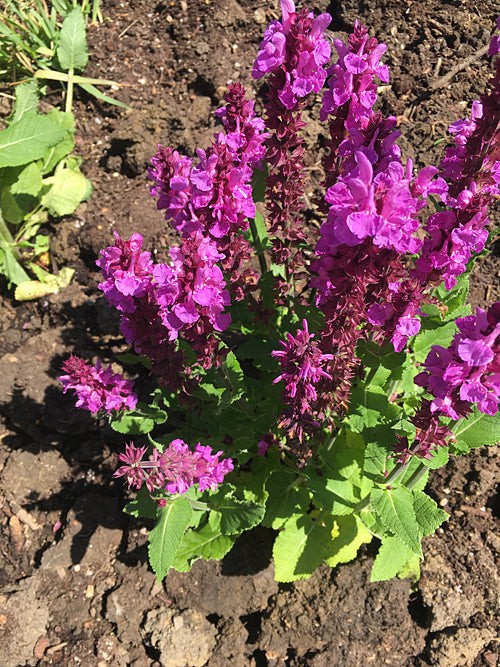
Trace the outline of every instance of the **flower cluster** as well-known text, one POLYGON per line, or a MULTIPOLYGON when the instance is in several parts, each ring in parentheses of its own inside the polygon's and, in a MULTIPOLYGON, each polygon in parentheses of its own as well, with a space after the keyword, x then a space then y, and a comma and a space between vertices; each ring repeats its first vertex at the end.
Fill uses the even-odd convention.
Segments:
MULTIPOLYGON (((202 446, 199 442, 193 451, 180 438, 171 442, 166 450, 161 452, 155 447, 147 460, 143 460, 148 447, 135 447, 133 443, 127 444, 124 453, 119 454, 118 458, 124 465, 120 466, 114 473, 115 477, 124 476, 129 486, 139 490, 144 483, 150 494, 160 491, 165 491, 170 494, 183 493, 196 484, 201 492, 207 489, 215 490, 223 481, 224 476, 233 470, 233 464, 230 458, 220 460, 222 452, 212 453, 210 446, 202 446)), ((158 500, 161 507, 167 501, 161 496, 158 500)))
POLYGON ((500 399, 500 302, 496 302, 486 312, 478 307, 475 315, 471 315, 457 320, 458 331, 449 347, 433 346, 424 364, 426 370, 415 377, 415 383, 423 387, 434 396, 431 405, 431 412, 442 412, 455 420, 471 411, 471 404, 476 404, 479 411, 492 415, 497 412, 500 399))
POLYGON ((300 442, 302 439, 303 425, 305 413, 310 426, 310 416, 313 411, 313 406, 318 397, 315 386, 322 377, 332 378, 324 369, 326 362, 334 358, 332 354, 323 354, 314 340, 314 334, 309 334, 307 321, 303 319, 303 329, 298 329, 295 335, 287 333, 287 341, 279 341, 284 350, 273 351, 271 355, 279 360, 283 372, 273 381, 276 383, 283 380, 285 384, 284 396, 291 413, 280 420, 282 428, 288 427, 290 436, 297 435, 300 442))
POLYGON ((193 341, 201 363, 206 363, 217 345, 211 334, 225 330, 230 325, 230 316, 224 311, 230 300, 222 273, 217 263, 223 256, 217 249, 215 243, 198 232, 192 235, 180 248, 176 247, 169 249, 172 265, 151 263, 150 253, 142 251, 142 236, 136 233, 127 241, 123 241, 115 231, 116 244, 101 251, 101 259, 96 262, 102 271, 104 279, 99 285, 109 302, 122 312, 121 328, 127 342, 134 345, 137 352, 146 356, 153 362, 153 370, 166 382, 175 384, 173 371, 165 374, 165 369, 176 355, 173 343, 181 333, 187 339, 193 341))
POLYGON ((409 446, 408 437, 397 435, 397 441, 392 450, 398 455, 398 463, 402 465, 406 464, 413 455, 425 459, 431 459, 439 446, 448 446, 450 442, 455 439, 453 432, 446 426, 440 425, 439 419, 432 410, 432 407, 429 401, 423 400, 420 407, 410 421, 416 426, 416 434, 412 446, 409 446))
POLYGON ((119 373, 113 373, 110 365, 106 368, 102 367, 100 360, 97 360, 96 366, 92 366, 72 354, 64 363, 62 369, 66 373, 58 378, 63 385, 63 393, 71 389, 77 398, 76 407, 88 410, 94 414, 102 410, 109 415, 113 411, 118 412, 125 409, 133 410, 137 403, 137 397, 133 390, 133 383, 124 379, 119 373))
MULTIPOLYGON (((427 234, 420 257, 416 263, 416 273, 420 278, 437 284, 444 279, 447 290, 455 285, 458 276, 466 271, 467 263, 473 254, 483 251, 487 238, 488 207, 500 192, 500 59, 496 59, 496 75, 490 81, 491 91, 473 103, 470 118, 452 124, 448 130, 454 135, 455 146, 448 148, 441 164, 442 173, 450 188, 442 193, 442 201, 449 209, 430 216, 425 227, 427 234)), ((499 38, 495 35, 490 42, 489 55, 495 55, 500 51, 499 38)))
POLYGON ((268 74, 265 97, 266 125, 273 132, 266 142, 266 161, 271 171, 266 180, 266 198, 271 235, 277 235, 273 238, 272 261, 285 266, 287 276, 280 286, 282 292, 291 291, 292 276, 300 277, 299 272, 304 263, 303 255, 297 247, 297 242, 305 239, 302 221, 298 214, 302 210, 305 187, 304 148, 300 131, 305 125, 301 113, 310 94, 321 89, 326 77, 326 71, 323 67, 330 58, 330 46, 324 34, 331 20, 330 14, 322 14, 316 17, 305 9, 296 13, 293 0, 281 0, 282 21, 272 21, 266 32, 253 68, 253 77, 258 79, 268 74))
POLYGON ((252 74, 254 78, 258 79, 271 72, 280 73, 281 83, 278 93, 279 100, 286 108, 291 109, 297 104, 297 99, 304 98, 312 92, 318 93, 322 88, 328 72, 322 66, 329 62, 331 51, 330 46, 324 35, 325 30, 331 22, 331 15, 324 13, 315 18, 311 12, 296 13, 293 0, 281 0, 282 21, 274 20, 268 26, 255 61, 252 74))
POLYGON ((265 150, 264 141, 267 136, 262 119, 255 115, 253 102, 245 100, 245 91, 241 84, 229 84, 229 90, 225 97, 227 105, 216 112, 222 120, 225 131, 216 134, 210 147, 205 150, 197 150, 198 162, 195 166, 192 160, 169 148, 158 147, 158 151, 152 159, 148 174, 155 183, 151 188, 151 194, 157 197, 157 208, 165 211, 165 217, 185 240, 198 233, 211 240, 221 254, 222 266, 229 274, 231 283, 235 284, 234 297, 239 300, 244 297, 245 289, 254 285, 256 281, 252 271, 248 269, 242 270, 243 263, 248 262, 251 247, 241 233, 248 229, 248 218, 255 218, 255 206, 253 202, 251 182, 254 168, 260 167, 265 150))

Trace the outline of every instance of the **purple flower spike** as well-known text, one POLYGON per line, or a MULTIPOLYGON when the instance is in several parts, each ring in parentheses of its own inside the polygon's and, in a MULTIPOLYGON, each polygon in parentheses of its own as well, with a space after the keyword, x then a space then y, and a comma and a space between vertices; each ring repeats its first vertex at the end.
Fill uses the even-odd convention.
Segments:
MULTIPOLYGON (((162 454, 155 448, 148 460, 143 460, 147 447, 136 448, 132 442, 126 446, 126 451, 118 456, 119 460, 126 463, 113 473, 115 477, 124 476, 129 486, 139 490, 144 483, 150 494, 160 491, 166 491, 171 494, 184 493, 194 485, 198 485, 201 492, 207 489, 215 490, 223 481, 226 474, 233 470, 233 464, 231 459, 220 459, 222 452, 213 453, 209 446, 196 445, 194 452, 180 438, 172 441, 166 450, 162 454)), ((165 504, 165 498, 158 498, 160 506, 165 504)))
POLYGON ((471 404, 476 404, 479 411, 491 415, 497 413, 500 400, 500 320, 499 301, 486 312, 478 307, 476 314, 456 320, 459 332, 455 335, 450 347, 446 349, 440 346, 433 346, 424 364, 425 370, 415 377, 415 383, 425 388, 434 398, 430 405, 431 412, 442 412, 455 420, 471 411, 471 404))
POLYGON ((108 414, 125 409, 133 410, 137 403, 137 397, 133 391, 133 383, 124 379, 121 375, 113 372, 110 367, 103 368, 99 359, 96 366, 92 366, 72 354, 63 366, 64 375, 57 378, 63 383, 63 394, 70 388, 77 397, 76 407, 88 410, 94 414, 102 410, 108 414))

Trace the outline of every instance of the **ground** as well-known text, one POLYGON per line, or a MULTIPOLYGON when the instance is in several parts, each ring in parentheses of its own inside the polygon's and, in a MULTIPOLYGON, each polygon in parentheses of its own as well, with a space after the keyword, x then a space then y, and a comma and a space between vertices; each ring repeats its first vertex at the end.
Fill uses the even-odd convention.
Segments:
MULTIPOLYGON (((460 665, 493 666, 498 663, 498 625, 500 618, 499 447, 481 448, 431 476, 430 492, 451 517, 435 535, 425 540, 421 579, 415 587, 405 579, 373 584, 368 581, 375 547, 364 548, 355 562, 332 569, 323 567, 310 578, 292 585, 274 583, 268 532, 260 529, 244 535, 222 563, 198 561, 188 575, 171 572, 161 586, 147 566, 147 526, 123 515, 126 496, 121 481, 112 480, 116 454, 123 446, 123 438, 74 408, 57 381, 62 361, 73 351, 85 359, 112 362, 125 348, 116 320, 97 288, 96 258, 116 230, 124 237, 138 231, 145 236, 145 245, 162 258, 171 239, 148 191, 147 166, 158 142, 189 154, 209 142, 215 126, 212 112, 221 104, 227 80, 240 80, 259 97, 249 73, 267 21, 280 15, 277 1, 175 0, 165 2, 102 0, 104 23, 89 28, 90 63, 86 73, 127 84, 112 93, 132 108, 125 112, 80 95, 76 100, 77 146, 84 171, 95 187, 92 198, 73 215, 49 228, 54 269, 70 266, 77 271, 73 283, 59 294, 30 303, 16 303, 5 292, 0 303, 0 438, 0 664, 4 667, 44 665, 206 667, 374 665, 454 667, 460 665)), ((490 72, 488 57, 476 55, 487 42, 500 10, 499 1, 443 0, 319 0, 310 8, 332 13, 331 34, 344 37, 358 18, 389 46, 385 60, 390 67, 393 83, 380 89, 382 111, 399 116, 402 152, 420 167, 440 160, 448 125, 468 112, 471 102, 483 92, 490 72)), ((479 260, 473 278, 470 303, 483 305, 500 298, 500 258, 494 253, 479 260)), ((319 178, 316 164, 324 130, 311 122, 308 140, 312 186, 319 178)), ((44 103, 59 104, 59 91, 56 87, 44 103)))

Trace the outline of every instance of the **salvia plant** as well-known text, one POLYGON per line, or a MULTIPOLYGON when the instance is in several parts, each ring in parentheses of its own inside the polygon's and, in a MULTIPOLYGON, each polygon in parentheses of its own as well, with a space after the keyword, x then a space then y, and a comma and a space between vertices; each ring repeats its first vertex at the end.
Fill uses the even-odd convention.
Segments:
MULTIPOLYGON (((428 166, 418 171, 400 155, 396 119, 376 112, 377 82, 389 81, 388 69, 381 61, 385 48, 357 21, 347 43, 332 41, 337 57, 331 65, 331 45, 325 33, 332 17, 296 9, 292 0, 281 0, 282 17, 268 26, 253 68, 254 79, 266 79, 264 118, 258 117, 241 83, 229 83, 224 106, 215 113, 224 127, 194 159, 160 145, 150 167, 151 193, 180 238, 167 263, 154 263, 139 232, 104 249, 98 262, 103 278, 99 286, 111 306, 119 310, 124 338, 136 351, 126 359, 143 363, 158 382, 149 402, 140 402, 130 381, 99 363, 95 367, 73 356, 64 364, 63 387, 76 393, 78 406, 109 420, 114 429, 129 436, 115 473, 137 492, 125 511, 157 521, 149 534, 149 560, 160 581, 171 567, 186 572, 197 559, 222 559, 243 532, 261 524, 275 535, 273 554, 276 580, 287 582, 307 577, 324 562, 332 566, 354 559, 361 545, 376 539, 379 546, 371 574, 373 581, 418 574, 422 538, 433 533, 448 516, 425 491, 429 471, 478 446, 495 444, 500 438, 500 302, 472 313, 466 302, 471 266, 488 241, 488 207, 500 192, 500 58, 488 92, 472 105, 471 116, 449 127, 454 139, 439 167, 428 166), (323 221, 318 235, 305 223, 304 198, 306 179, 303 111, 320 94, 322 98, 320 117, 330 134, 323 157, 325 198, 317 204, 323 221)), ((500 52, 500 37, 492 38, 489 56, 500 52)))

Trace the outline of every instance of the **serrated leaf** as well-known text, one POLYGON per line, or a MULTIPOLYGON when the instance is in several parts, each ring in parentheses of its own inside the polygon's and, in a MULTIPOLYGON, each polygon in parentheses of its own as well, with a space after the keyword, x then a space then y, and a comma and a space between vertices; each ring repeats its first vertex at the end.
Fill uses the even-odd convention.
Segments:
POLYGON ((437 323, 434 319, 424 324, 428 327, 422 330, 414 339, 413 348, 416 360, 422 362, 425 360, 433 345, 439 345, 443 347, 448 347, 452 340, 454 335, 457 331, 455 322, 451 321, 446 324, 437 323))
POLYGON ((396 537, 383 537, 379 551, 373 564, 370 578, 370 582, 385 581, 392 579, 405 569, 417 556, 396 537))
POLYGON ((175 559, 176 553, 191 518, 192 509, 188 499, 181 496, 168 502, 166 506, 159 510, 159 520, 157 524, 149 533, 149 543, 148 550, 149 560, 158 582, 162 581, 175 559))
POLYGON ((462 450, 466 450, 482 446, 489 446, 498 444, 500 441, 500 411, 493 415, 488 415, 479 411, 476 407, 473 412, 465 418, 463 418, 456 422, 452 429, 462 450))
POLYGON ((63 22, 59 37, 56 53, 57 58, 62 69, 66 71, 81 71, 86 67, 88 60, 88 55, 85 24, 85 20, 82 12, 79 7, 75 7, 66 17, 63 22))
POLYGON ((177 571, 186 572, 190 570, 193 563, 200 558, 207 560, 220 560, 227 554, 232 547, 236 538, 233 536, 224 535, 221 530, 218 522, 213 520, 211 516, 208 522, 202 528, 195 530, 189 530, 184 536, 178 548, 172 565, 177 571))
POLYGON ((56 144, 64 137, 66 131, 58 127, 47 117, 34 112, 28 112, 23 115, 21 119, 0 132, 0 168, 26 164, 42 157, 47 149, 56 144))
POLYGON ((334 531, 332 534, 333 540, 328 549, 330 555, 326 558, 326 562, 330 567, 334 567, 339 564, 349 562, 356 558, 360 546, 364 543, 370 543, 372 539, 371 534, 359 518, 351 514, 346 516, 338 516, 334 517, 334 531))
POLYGON ((420 527, 420 533, 421 537, 429 536, 434 533, 439 526, 450 516, 436 504, 435 501, 422 491, 418 490, 413 490, 413 505, 417 521, 420 527))
POLYGON ((449 454, 450 454, 448 446, 444 445, 436 448, 432 450, 430 458, 422 459, 422 463, 431 469, 437 469, 447 464, 449 460, 449 454))
POLYGON ((296 485, 297 476, 292 472, 284 470, 279 470, 271 474, 266 482, 266 489, 269 494, 266 506, 265 514, 262 523, 266 526, 275 529, 280 529, 291 514, 295 514, 306 513, 310 502, 310 495, 306 489, 297 487, 296 485))
POLYGON ((308 477, 307 487, 312 494, 314 500, 317 505, 335 515, 343 515, 351 513, 355 504, 360 500, 360 496, 363 456, 363 452, 355 448, 321 452, 322 463, 320 475, 310 470, 308 477))
POLYGON ((113 413, 109 419, 111 427, 117 432, 130 435, 146 434, 152 431, 156 424, 160 424, 165 422, 167 418, 167 413, 157 407, 140 402, 137 405, 134 411, 127 412, 124 414, 119 414, 113 413))
POLYGON ((220 514, 220 526, 221 532, 225 535, 238 535, 247 530, 261 523, 265 510, 265 506, 249 501, 243 501, 227 495, 227 491, 223 488, 218 493, 210 497, 208 503, 211 509, 220 514))
POLYGON ((386 528, 397 536, 407 547, 420 556, 422 556, 420 537, 420 529, 415 514, 413 506, 413 497, 411 492, 405 487, 399 487, 394 489, 384 488, 373 488, 370 494, 370 502, 373 508, 386 528))
POLYGON ((41 200, 42 205, 47 208, 52 215, 57 216, 61 216, 68 215, 74 212, 78 206, 88 195, 88 189, 89 183, 86 177, 80 172, 72 169, 65 168, 55 172, 54 176, 43 179, 43 185, 50 187, 43 196, 41 200))
POLYGON ((157 517, 159 507, 157 502, 154 501, 145 487, 142 487, 137 493, 136 497, 125 506, 124 511, 128 514, 137 518, 143 518, 156 519, 157 517))
POLYGON ((323 512, 314 519, 309 515, 294 515, 287 520, 277 537, 273 547, 273 555, 275 570, 275 579, 280 582, 289 582, 309 577, 329 554, 328 550, 331 542, 331 535, 333 528, 333 517, 323 512))
POLYGON ((349 413, 347 419, 351 429, 358 432, 362 432, 366 428, 376 427, 382 421, 391 421, 395 420, 401 411, 401 408, 395 404, 389 402, 386 392, 381 387, 375 386, 367 386, 362 382, 351 393, 349 408, 349 413))

